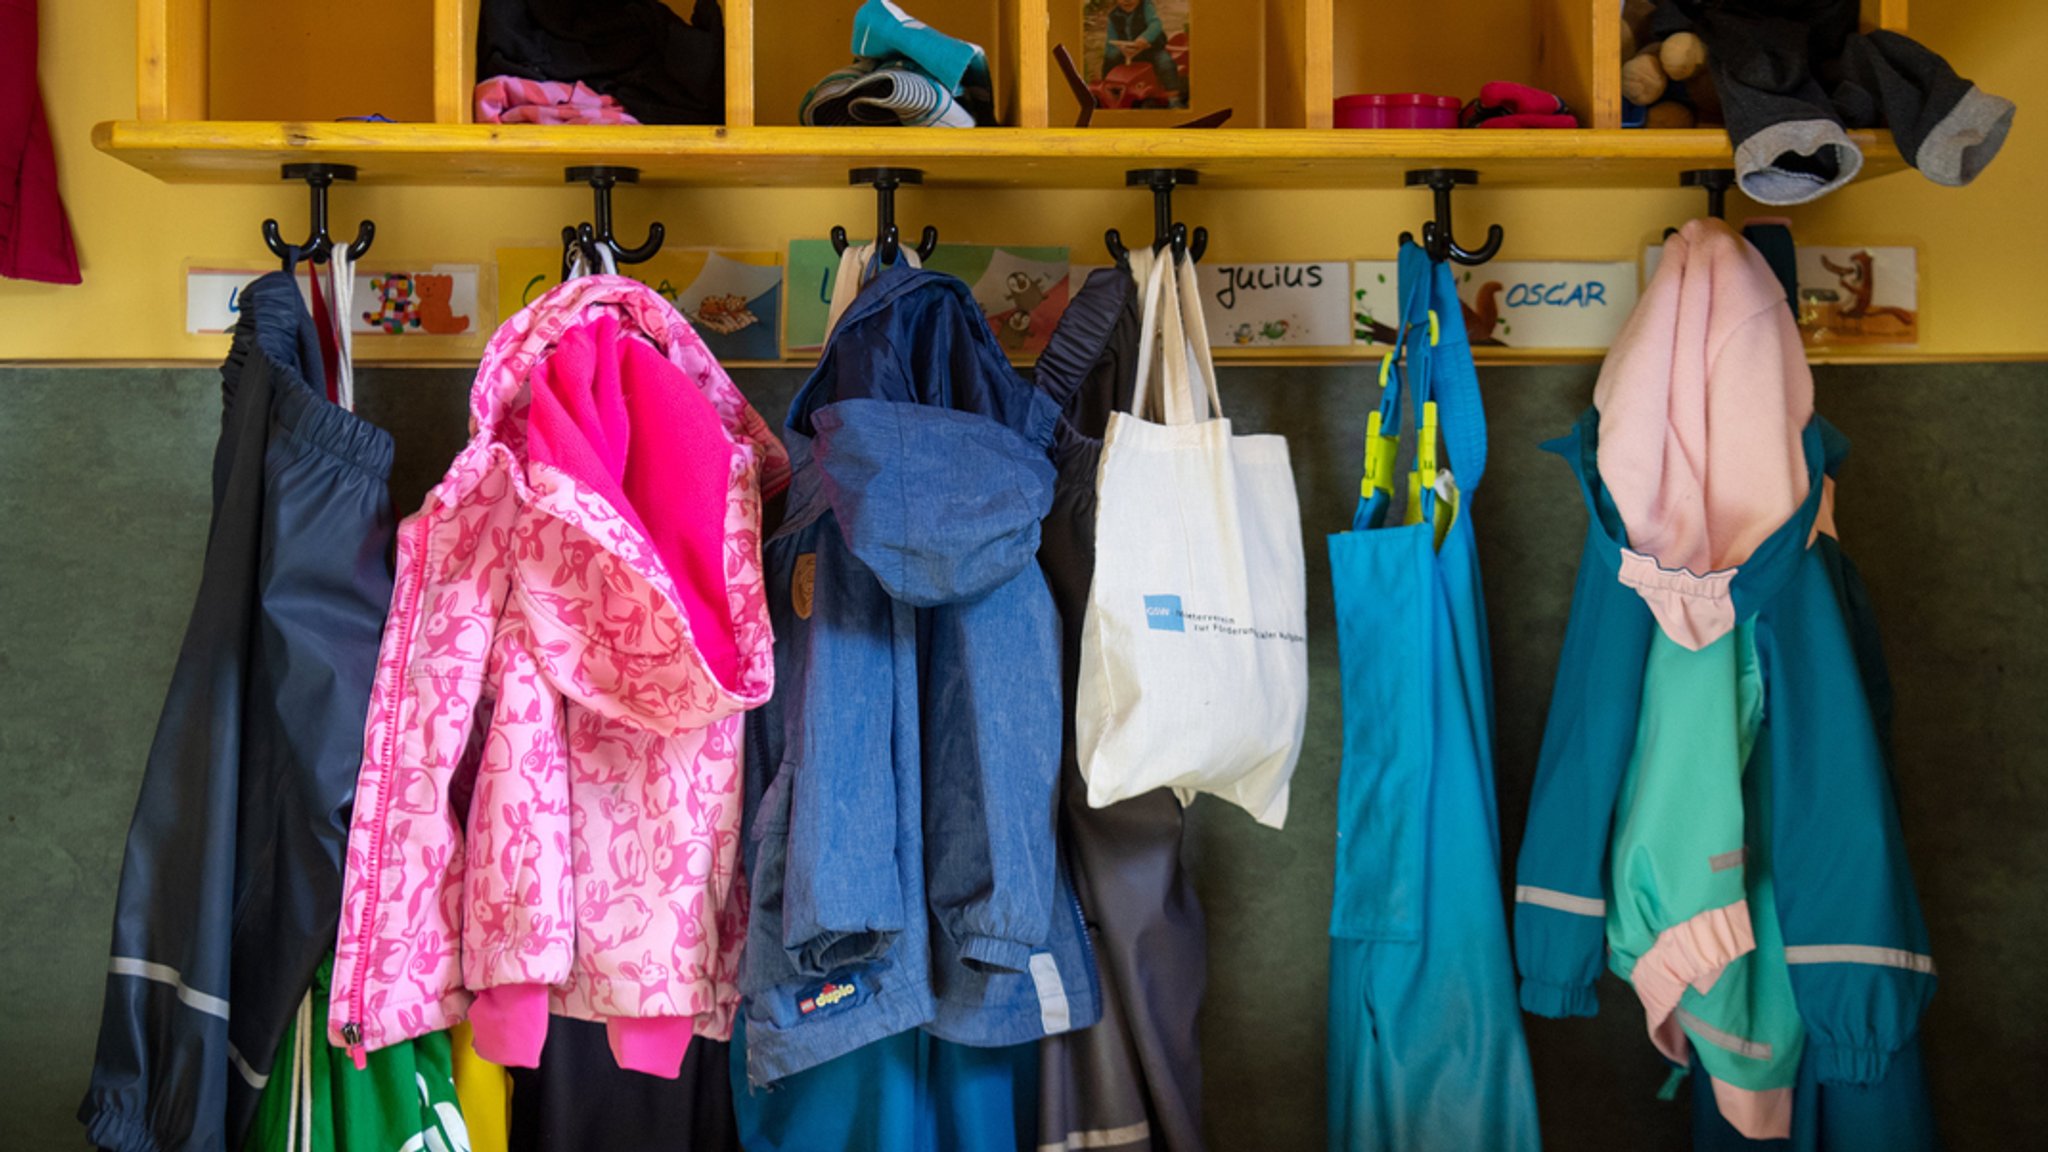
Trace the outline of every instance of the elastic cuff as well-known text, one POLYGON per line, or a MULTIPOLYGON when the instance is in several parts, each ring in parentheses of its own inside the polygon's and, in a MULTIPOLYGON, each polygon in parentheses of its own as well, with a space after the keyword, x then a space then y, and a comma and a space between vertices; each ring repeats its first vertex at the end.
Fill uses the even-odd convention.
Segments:
POLYGON ((1807 1058, 1814 1061, 1814 1072, 1820 1083, 1834 1085, 1867 1086, 1881 1082, 1887 1074, 1890 1052, 1872 1049, 1830 1045, 1812 1044, 1807 1051, 1807 1058))
POLYGON ((796 972, 806 977, 825 978, 847 968, 879 960, 889 952, 897 933, 893 931, 866 930, 818 935, 788 952, 796 972))
POLYGON ((86 1127, 86 1140, 92 1147, 117 1152, 159 1152, 164 1146, 145 1121, 121 1112, 107 1110, 91 1111, 91 1101, 87 1102, 79 1117, 86 1127))
POLYGON ((1031 950, 1027 945, 1011 940, 993 937, 969 935, 964 939, 961 953, 963 960, 971 966, 984 970, 1007 972, 1023 972, 1027 967, 1031 950))
POLYGON ((1703 995, 1710 991, 1721 973, 1737 959, 1755 950, 1753 928, 1745 899, 1726 906, 1705 911, 1663 931, 1649 951, 1636 962, 1627 977, 1643 1003, 1652 1037, 1669 1037, 1658 1045, 1667 1058, 1682 1064, 1686 1058, 1680 1030, 1663 1028, 1689 987, 1703 995))
POLYGON ((1852 181, 1862 168, 1863 156, 1839 123, 1823 119, 1779 122, 1763 128, 1738 144, 1734 153, 1741 191, 1761 204, 1790 205, 1808 202, 1852 181))
POLYGON ((606 1021, 608 1041, 616 1063, 620 1068, 672 1080, 678 1079, 687 1048, 693 1036, 693 1021, 683 1017, 647 1017, 643 1018, 611 1018, 606 1021))
POLYGON ((1523 1009, 1533 1014, 1550 1018, 1581 1017, 1595 1017, 1598 1011, 1598 999, 1592 984, 1564 985, 1525 980, 1520 985, 1520 1002, 1523 1009))
POLYGON ((540 984, 513 984, 488 988, 479 993, 471 1007, 469 1017, 473 1029, 475 1050, 487 1060, 506 1067, 538 1068, 548 1029, 548 987, 540 984))
POLYGON ((1911 161, 1922 174, 1935 183, 1952 187, 1970 184, 2001 150, 2016 110, 2014 103, 1973 86, 1924 138, 1911 161))

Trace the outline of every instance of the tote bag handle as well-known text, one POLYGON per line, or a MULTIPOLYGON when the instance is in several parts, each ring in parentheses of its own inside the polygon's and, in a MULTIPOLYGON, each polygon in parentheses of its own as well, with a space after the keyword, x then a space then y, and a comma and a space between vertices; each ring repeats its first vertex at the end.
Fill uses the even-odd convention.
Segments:
POLYGON ((1212 412, 1217 419, 1223 416, 1212 350, 1207 330, 1196 266, 1192 258, 1187 258, 1185 267, 1178 269, 1176 277, 1179 289, 1181 326, 1186 334, 1186 346, 1192 357, 1192 369, 1201 376, 1204 391, 1195 397, 1196 419, 1207 419, 1212 412))
POLYGON ((1171 352, 1167 354, 1168 364, 1154 365, 1157 348, 1169 340, 1161 305, 1167 279, 1172 275, 1170 261, 1163 253, 1141 251, 1132 253, 1135 274, 1139 276, 1142 295, 1141 334, 1131 413, 1141 419, 1155 419, 1168 424, 1186 422, 1174 418, 1172 370, 1170 366, 1171 352), (1165 377, 1159 398, 1153 395, 1153 378, 1156 367, 1165 377))
POLYGON ((1133 253, 1145 273, 1142 333, 1131 413, 1145 417, 1152 383, 1155 344, 1161 346, 1160 421, 1169 425, 1190 424, 1221 415, 1212 357, 1200 308, 1199 289, 1194 280, 1192 266, 1181 271, 1169 248, 1151 257, 1149 272, 1143 268, 1144 255, 1133 253), (1199 393, 1194 390, 1192 375, 1199 371, 1205 388, 1199 393))

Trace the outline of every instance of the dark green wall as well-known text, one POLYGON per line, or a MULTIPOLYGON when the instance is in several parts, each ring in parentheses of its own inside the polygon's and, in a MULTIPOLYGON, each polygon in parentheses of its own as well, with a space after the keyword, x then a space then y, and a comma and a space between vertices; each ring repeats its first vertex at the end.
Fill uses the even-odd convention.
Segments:
MULTIPOLYGON (((2048 366, 1821 369, 1821 409, 1857 443, 1842 484, 1838 522, 1877 602, 1898 692, 1898 787, 1944 983, 1924 1029, 1941 1117, 1953 1149, 2014 1147, 2013 1135, 2048 1130, 2048 998, 2039 969, 2048 944, 2048 654, 2048 366)), ((115 880, 139 774, 195 587, 206 526, 208 463, 218 421, 217 375, 209 371, 0 368, 0 972, 0 1151, 77 1147, 75 1110, 92 1056, 115 880)), ((1289 435, 1308 532, 1314 704, 1287 830, 1275 834, 1218 801, 1197 803, 1194 822, 1213 953, 1204 1020, 1210 1126, 1218 1152, 1321 1147, 1325 960, 1338 741, 1335 655, 1322 533, 1348 524, 1371 385, 1365 369, 1226 370, 1225 404, 1242 429, 1277 429, 1289 435)), ((1534 445, 1567 425, 1590 395, 1593 369, 1492 370, 1483 375, 1493 432, 1488 483, 1476 501, 1498 677, 1500 806, 1511 859, 1523 814, 1584 522, 1566 469, 1534 445)), ((1599 1020, 1530 1024, 1546 1139, 1551 1149, 1644 1150, 1687 1147, 1686 1105, 1653 1100, 1664 1075, 1629 992, 1610 981, 1599 1020)), ((394 497, 412 509, 465 437, 466 373, 370 370, 360 384, 363 411, 398 434, 394 497)), ((741 384, 776 419, 800 374, 752 373, 741 384)))

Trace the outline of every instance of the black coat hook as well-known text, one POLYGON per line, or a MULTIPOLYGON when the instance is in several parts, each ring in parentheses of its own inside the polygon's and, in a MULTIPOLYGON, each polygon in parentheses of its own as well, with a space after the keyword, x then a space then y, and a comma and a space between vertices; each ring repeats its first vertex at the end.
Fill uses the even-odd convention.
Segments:
MULTIPOLYGON (((354 181, 358 172, 354 166, 338 164, 289 164, 282 167, 282 179, 306 181, 310 194, 311 233, 306 240, 294 249, 284 242, 276 219, 265 219, 262 229, 267 247, 289 267, 295 258, 317 263, 327 262, 335 244, 329 233, 328 208, 328 190, 335 180, 354 181)), ((373 244, 375 224, 367 220, 359 223, 355 239, 347 245, 346 252, 351 261, 360 260, 373 244)))
MULTIPOLYGON (((875 233, 878 261, 885 266, 894 264, 900 254, 901 234, 895 218, 894 196, 896 188, 902 185, 921 185, 923 173, 920 169, 877 167, 856 169, 849 171, 849 185, 872 185, 877 195, 877 221, 875 233)), ((929 260, 939 241, 936 227, 926 225, 915 250, 920 262, 929 260)), ((842 255, 851 244, 844 226, 835 226, 830 233, 835 252, 842 255)))
POLYGON ((594 192, 594 223, 579 225, 579 242, 607 247, 618 264, 644 263, 659 251, 665 239, 665 226, 658 222, 650 224, 645 241, 637 247, 627 248, 618 243, 613 231, 612 190, 615 185, 637 183, 640 174, 637 168, 617 166, 581 166, 565 169, 565 181, 571 183, 588 183, 594 192))
POLYGON ((592 225, 586 222, 562 228, 562 246, 561 278, 565 283, 574 271, 575 256, 580 252, 585 267, 591 275, 601 271, 603 266, 601 254, 592 225))
MULTIPOLYGON (((1470 266, 1480 265, 1492 259, 1500 249, 1505 235, 1498 224, 1488 226, 1487 241, 1477 250, 1468 250, 1455 241, 1452 226, 1451 191, 1456 185, 1478 183, 1478 172, 1465 169, 1425 169, 1406 172, 1406 186, 1430 186, 1434 195, 1434 219, 1425 223, 1422 230, 1422 245, 1432 260, 1441 263, 1447 260, 1470 266)), ((1412 234, 1403 232, 1403 242, 1412 241, 1412 234)))
POLYGON ((1680 186, 1685 187, 1698 187, 1706 190, 1708 198, 1708 216, 1717 219, 1726 219, 1726 195, 1729 189, 1735 185, 1736 173, 1733 168, 1686 170, 1680 173, 1680 186))
MULTIPOLYGON (((1177 185, 1196 185, 1200 174, 1190 169, 1137 169, 1126 172, 1126 187, 1148 187, 1153 193, 1155 225, 1152 247, 1156 251, 1172 246, 1176 257, 1198 262, 1206 251, 1208 236, 1206 228, 1198 227, 1191 231, 1173 220, 1172 191, 1177 185)), ((1128 251, 1118 230, 1111 228, 1105 234, 1105 244, 1115 263, 1122 268, 1129 268, 1128 251)))
MULTIPOLYGON (((1679 182, 1681 187, 1699 187, 1706 190, 1708 197, 1708 217, 1726 220, 1726 192, 1736 183, 1736 171, 1730 168, 1682 170, 1679 182)), ((1677 232, 1677 228, 1666 228, 1663 238, 1668 239, 1677 232)))

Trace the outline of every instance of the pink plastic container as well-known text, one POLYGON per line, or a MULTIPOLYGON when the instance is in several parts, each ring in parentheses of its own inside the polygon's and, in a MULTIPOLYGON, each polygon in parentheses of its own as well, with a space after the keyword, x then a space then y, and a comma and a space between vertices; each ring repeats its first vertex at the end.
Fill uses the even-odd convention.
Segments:
POLYGON ((1448 129, 1457 128, 1461 102, 1455 97, 1413 93, 1359 94, 1338 98, 1334 103, 1334 127, 1372 129, 1389 128, 1448 129))

